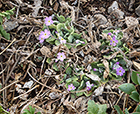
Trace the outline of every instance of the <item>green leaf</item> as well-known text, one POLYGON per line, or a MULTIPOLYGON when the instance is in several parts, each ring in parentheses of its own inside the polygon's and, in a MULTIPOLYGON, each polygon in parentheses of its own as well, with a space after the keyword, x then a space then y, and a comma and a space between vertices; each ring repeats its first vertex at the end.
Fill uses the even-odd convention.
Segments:
POLYGON ((120 90, 130 95, 132 91, 136 91, 136 89, 134 85, 130 83, 126 83, 119 86, 119 88, 120 90))
POLYGON ((1 24, 0 27, 0 35, 1 33, 3 37, 4 36, 7 40, 10 40, 10 34, 5 31, 2 26, 1 24))
POLYGON ((60 45, 60 42, 57 40, 55 40, 55 44, 56 46, 60 45))
POLYGON ((56 28, 58 33, 63 29, 64 29, 64 24, 63 23, 59 23, 56 28))
POLYGON ((70 49, 72 46, 69 44, 65 44, 68 49, 70 49))
POLYGON ((129 97, 136 101, 137 102, 139 102, 140 101, 139 98, 139 93, 136 91, 132 91, 131 95, 129 97))
POLYGON ((30 114, 30 111, 28 109, 24 109, 24 113, 25 112, 28 114, 30 114))
POLYGON ((107 105, 105 104, 101 105, 98 105, 99 109, 98 114, 108 114, 106 113, 107 107, 107 105))
POLYGON ((49 64, 51 63, 51 58, 47 58, 46 62, 49 64))
POLYGON ((72 82, 75 87, 77 87, 81 84, 79 82, 74 80, 73 82, 72 82))
POLYGON ((140 112, 140 106, 139 104, 136 110, 136 112, 140 112))
POLYGON ((132 71, 132 76, 131 76, 131 80, 136 84, 140 85, 140 77, 138 75, 140 75, 140 72, 132 71), (138 74, 138 75, 137 74, 138 74))
POLYGON ((61 23, 65 22, 65 17, 61 15, 59 16, 57 15, 59 22, 61 23))
POLYGON ((127 107, 124 111, 126 113, 124 114, 129 114, 127 107))
POLYGON ((72 41, 74 38, 71 34, 68 38, 68 40, 71 44, 72 42, 72 41))
POLYGON ((41 112, 37 112, 37 114, 41 114, 41 112))
POLYGON ((58 66, 57 68, 57 63, 55 63, 53 64, 53 68, 55 71, 59 71, 58 66))
POLYGON ((88 106, 87 111, 88 109, 88 114, 98 114, 99 109, 98 106, 98 104, 97 106, 93 100, 89 100, 88 102, 88 106))
POLYGON ((66 83, 70 83, 72 80, 72 78, 68 78, 67 80, 66 78, 66 83))
POLYGON ((56 38, 50 37, 46 39, 46 42, 51 42, 55 40, 55 39, 56 38))
POLYGON ((66 70, 66 74, 69 74, 69 76, 72 72, 72 70, 69 66, 66 70))
POLYGON ((0 22, 2 25, 3 20, 2 16, 0 16, 0 22))
POLYGON ((115 109, 118 113, 119 114, 123 114, 123 112, 118 105, 115 105, 114 107, 115 109))

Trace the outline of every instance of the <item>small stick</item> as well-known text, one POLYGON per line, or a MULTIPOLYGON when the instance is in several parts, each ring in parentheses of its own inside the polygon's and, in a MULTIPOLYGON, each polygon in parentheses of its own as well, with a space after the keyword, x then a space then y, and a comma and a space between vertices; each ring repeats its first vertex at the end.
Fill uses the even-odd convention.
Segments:
POLYGON ((36 86, 24 93, 18 96, 13 98, 13 100, 14 100, 26 94, 39 87, 39 85, 36 85, 36 86))
POLYGON ((14 38, 12 42, 0 53, 0 55, 6 51, 16 40, 16 38, 14 38))

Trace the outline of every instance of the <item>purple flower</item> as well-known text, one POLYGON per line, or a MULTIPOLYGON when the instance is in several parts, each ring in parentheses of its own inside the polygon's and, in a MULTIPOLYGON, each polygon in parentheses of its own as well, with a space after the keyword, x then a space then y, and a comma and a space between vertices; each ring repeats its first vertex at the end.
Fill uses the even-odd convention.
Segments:
POLYGON ((125 70, 121 67, 120 67, 116 69, 116 74, 122 76, 125 72, 125 70))
POLYGON ((48 26, 54 23, 53 22, 53 21, 51 16, 45 18, 45 22, 46 26, 48 26))
POLYGON ((11 110, 7 109, 8 112, 11 110))
POLYGON ((68 89, 67 90, 69 91, 77 89, 76 88, 73 84, 69 84, 71 85, 68 85, 68 89))
POLYGON ((86 88, 88 91, 91 90, 92 86, 94 86, 94 84, 90 84, 89 80, 88 82, 87 80, 86 85, 87 87, 86 88))
POLYGON ((77 40, 74 42, 79 43, 85 44, 85 42, 83 41, 77 40))
POLYGON ((59 36, 60 42, 61 44, 65 44, 66 42, 65 38, 64 40, 61 36, 59 36))
POLYGON ((50 30, 49 32, 46 28, 43 32, 42 30, 39 37, 44 38, 42 39, 46 39, 49 38, 50 34, 50 30))
POLYGON ((110 39, 110 45, 116 46, 116 45, 118 42, 119 41, 114 38, 117 36, 114 35, 112 39, 111 41, 110 39))
POLYGON ((64 61, 62 60, 66 59, 66 57, 63 51, 62 53, 60 52, 56 55, 58 55, 57 58, 58 59, 61 61, 64 61))
POLYGON ((117 30, 114 30, 113 33, 115 33, 116 35, 121 31, 117 30))
POLYGON ((93 71, 97 71, 96 67, 95 69, 94 67, 93 71))
POLYGON ((40 35, 39 37, 40 43, 43 43, 44 42, 44 38, 40 35))
POLYGON ((110 32, 107 34, 111 36, 113 34, 110 32))
POLYGON ((114 63, 117 64, 119 64, 119 62, 114 63))

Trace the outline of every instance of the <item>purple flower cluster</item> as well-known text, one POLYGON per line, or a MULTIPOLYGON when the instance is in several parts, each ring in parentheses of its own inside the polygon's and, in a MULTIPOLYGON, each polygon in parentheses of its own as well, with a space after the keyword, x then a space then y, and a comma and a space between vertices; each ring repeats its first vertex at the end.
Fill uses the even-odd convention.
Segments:
POLYGON ((116 36, 114 35, 112 39, 111 41, 110 39, 110 45, 116 46, 116 45, 118 42, 118 40, 116 40, 116 36))
MULTIPOLYGON (((45 39, 49 38, 51 34, 50 31, 49 32, 46 28, 44 31, 41 31, 39 37, 40 43, 43 43, 45 39)), ((53 22, 51 15, 50 17, 46 17, 45 19, 45 23, 47 27, 48 26, 54 23, 53 22)))
POLYGON ((89 80, 88 82, 87 80, 86 85, 87 87, 86 88, 88 91, 91 90, 92 86, 94 86, 94 84, 90 84, 89 80))
POLYGON ((68 89, 67 90, 69 91, 77 89, 76 88, 73 84, 69 84, 71 85, 68 85, 68 89))

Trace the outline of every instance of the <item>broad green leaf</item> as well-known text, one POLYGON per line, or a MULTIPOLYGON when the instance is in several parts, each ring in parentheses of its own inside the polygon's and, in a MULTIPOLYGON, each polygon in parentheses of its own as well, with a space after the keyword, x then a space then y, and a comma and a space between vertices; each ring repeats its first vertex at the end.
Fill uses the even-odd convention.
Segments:
POLYGON ((46 39, 46 42, 50 42, 55 40, 55 38, 51 37, 50 37, 46 39))
POLYGON ((123 112, 118 105, 115 105, 114 107, 115 109, 118 113, 119 114, 123 114, 123 112))
POLYGON ((129 97, 136 101, 137 102, 139 102, 140 101, 139 98, 139 93, 136 91, 132 91, 131 95, 129 97))
POLYGON ((101 105, 98 105, 99 109, 98 114, 108 114, 106 113, 107 107, 107 105, 105 104, 101 105))
POLYGON ((71 66, 70 68, 69 66, 66 70, 66 74, 69 74, 69 76, 72 72, 71 66))
POLYGON ((87 111, 88 109, 88 114, 98 114, 99 109, 98 106, 98 104, 97 106, 93 100, 89 100, 88 102, 88 106, 87 111))
POLYGON ((119 86, 119 88, 120 90, 130 95, 132 91, 136 91, 136 89, 134 85, 130 83, 126 83, 119 86))
POLYGON ((24 113, 25 112, 28 114, 30 114, 30 111, 28 109, 24 109, 24 113))
POLYGON ((140 112, 140 106, 139 104, 136 110, 136 112, 140 112))
POLYGON ((132 71, 132 73, 131 80, 136 84, 140 85, 140 75, 139 77, 140 73, 140 72, 132 71))
MULTIPOLYGON (((83 92, 80 92, 76 93, 76 96, 81 96, 85 93, 83 92)), ((78 89, 77 91, 79 91, 78 89)))

